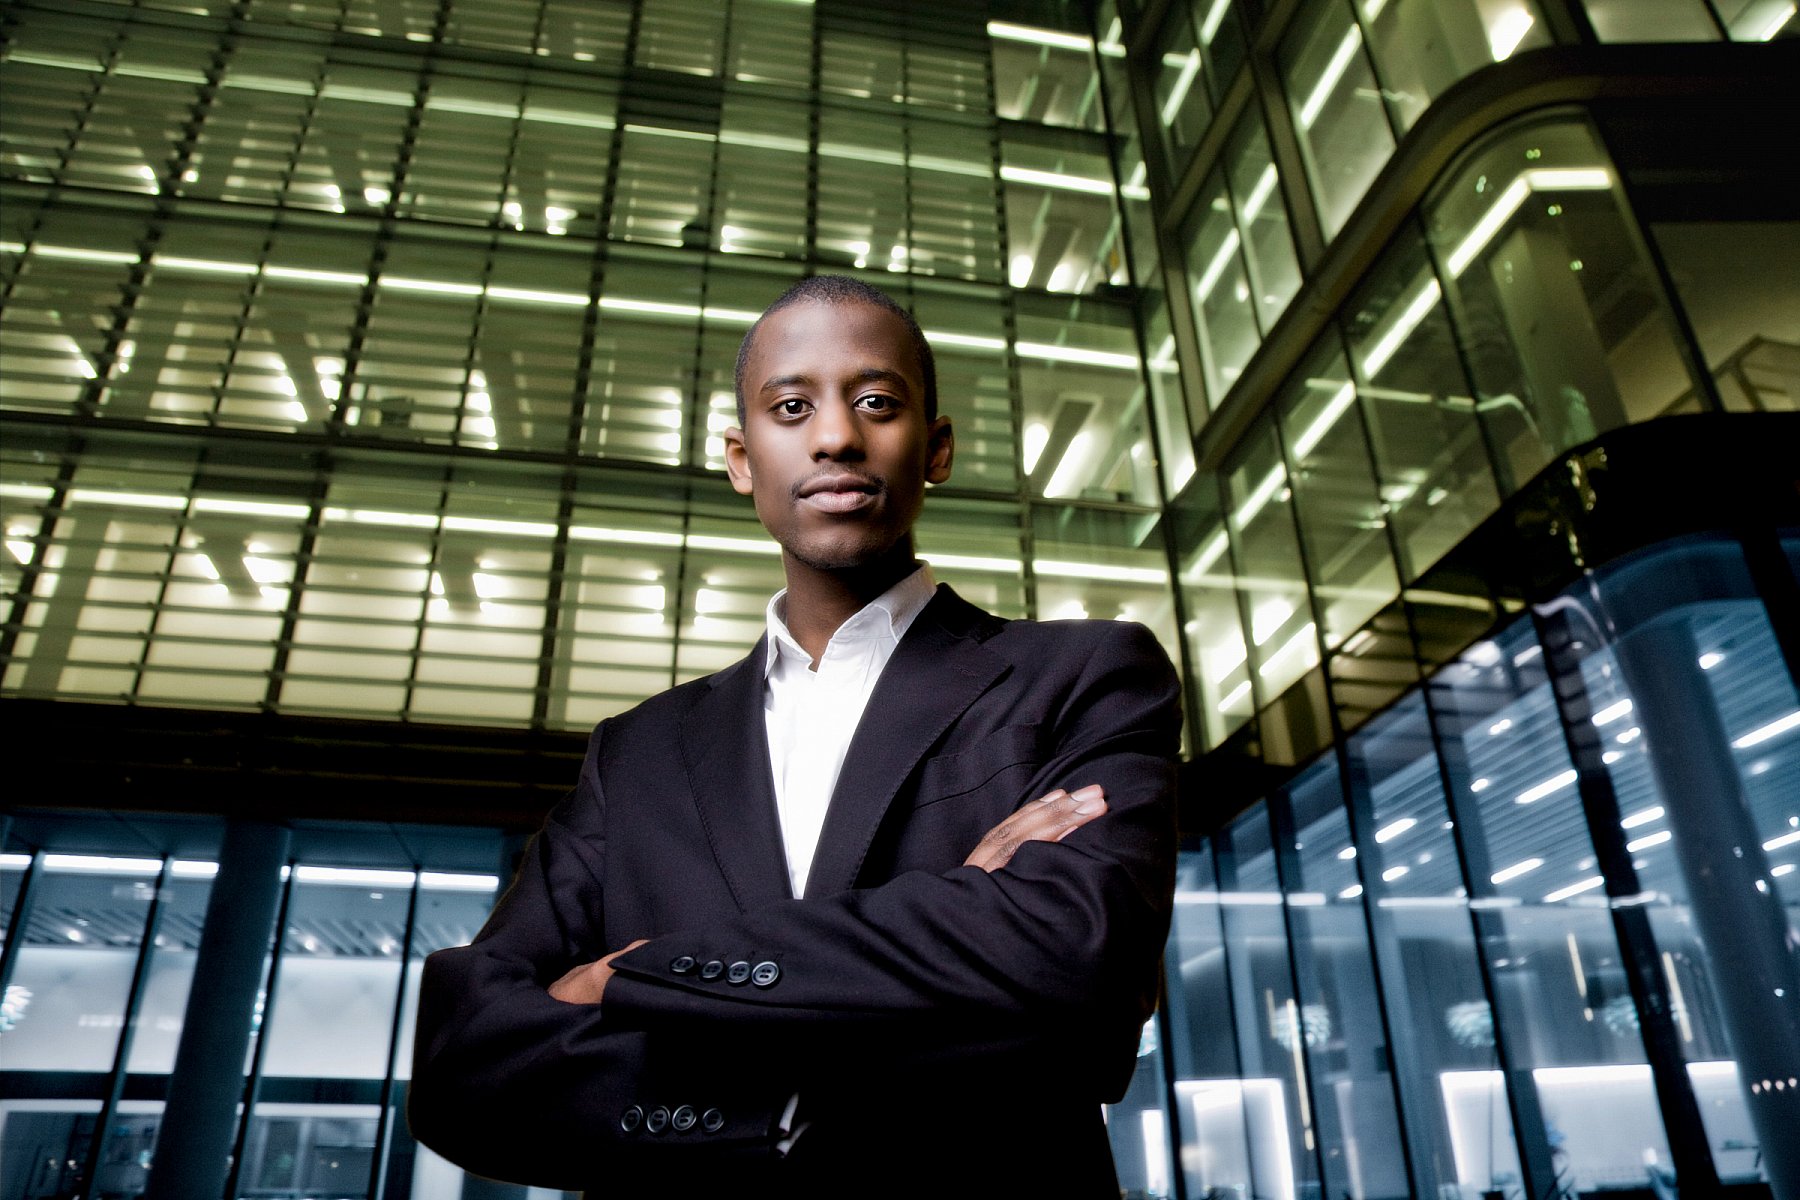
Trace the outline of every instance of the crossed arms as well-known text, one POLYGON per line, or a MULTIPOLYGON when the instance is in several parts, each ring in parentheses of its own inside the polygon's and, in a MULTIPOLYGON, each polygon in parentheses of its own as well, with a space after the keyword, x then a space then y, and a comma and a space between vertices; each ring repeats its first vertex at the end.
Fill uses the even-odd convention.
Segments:
POLYGON ((930 1076, 1033 1078, 1054 1066, 1055 1086, 1098 1103, 1124 1090, 1139 1027, 1152 1008, 1173 876, 1173 760, 1179 719, 1173 668, 1144 629, 1119 624, 1107 632, 1060 696, 1046 758, 1010 796, 978 795, 965 801, 1006 816, 949 862, 906 867, 876 886, 719 913, 698 927, 606 946, 606 794, 596 762, 607 728, 602 726, 576 792, 552 813, 508 892, 473 945, 433 955, 424 973, 410 1117, 418 1137, 478 1173, 574 1188, 593 1176, 595 1139, 627 1140, 615 1115, 634 1098, 704 1095, 726 1120, 707 1144, 767 1147, 776 1113, 797 1088, 814 1095, 851 1094, 874 1077, 898 1089, 930 1076), (683 958, 734 958, 779 962, 778 986, 729 987, 673 968, 683 958))

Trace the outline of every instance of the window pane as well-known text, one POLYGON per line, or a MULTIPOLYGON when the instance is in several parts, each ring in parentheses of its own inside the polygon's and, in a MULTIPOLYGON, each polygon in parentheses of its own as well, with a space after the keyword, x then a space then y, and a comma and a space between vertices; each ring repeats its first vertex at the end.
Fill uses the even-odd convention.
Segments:
POLYGON ((1336 234, 1394 149, 1394 136, 1382 107, 1381 92, 1369 64, 1361 30, 1344 0, 1315 0, 1296 20, 1279 48, 1278 59, 1319 216, 1327 236, 1336 234))
POLYGON ((1226 150, 1230 191, 1249 272, 1249 284, 1261 329, 1266 333, 1296 293, 1301 281, 1278 174, 1273 163, 1259 109, 1251 105, 1239 123, 1226 150))
POLYGON ((1678 294, 1726 408, 1738 411, 1800 411, 1800 224, 1774 221, 1666 222, 1652 226, 1653 235, 1666 260, 1678 294))
POLYGON ((1692 388, 1664 308, 1665 300, 1627 222, 1612 170, 1588 126, 1564 117, 1518 124, 1483 145, 1426 203, 1429 236, 1445 273, 1452 311, 1477 385, 1477 406, 1497 458, 1504 491, 1514 490, 1560 452, 1626 422, 1651 419, 1692 388))
POLYGON ((1247 721, 1255 709, 1239 596, 1242 577, 1234 568, 1216 476, 1199 475, 1171 506, 1174 539, 1178 548, 1179 582, 1188 619, 1184 630, 1193 676, 1189 682, 1190 702, 1205 749, 1214 747, 1247 721))
POLYGON ((1347 337, 1363 398, 1383 502, 1397 541, 1406 578, 1417 578, 1498 506, 1498 496, 1469 387, 1452 336, 1437 279, 1417 238, 1402 237, 1345 307, 1347 337))
POLYGON ((1530 0, 1443 0, 1427 5, 1366 0, 1361 7, 1383 86, 1383 94, 1401 129, 1410 128, 1432 100, 1457 80, 1518 51, 1549 44, 1549 33, 1530 0))
POLYGON ((1499 1084, 1493 1022, 1460 873, 1437 757, 1423 699, 1415 694, 1372 720, 1346 742, 1353 802, 1363 816, 1356 847, 1344 864, 1357 874, 1334 894, 1342 900, 1365 896, 1381 959, 1383 1000, 1396 1037, 1391 1048, 1415 1165, 1428 1172, 1413 1182, 1419 1195, 1445 1195, 1448 1187, 1521 1199, 1510 1107, 1499 1084))
POLYGON ((1719 40, 1719 30, 1701 0, 1584 0, 1587 14, 1601 42, 1678 42, 1719 40))
MULTIPOLYGON (((1449 781, 1470 796, 1463 808, 1465 842, 1479 848, 1470 865, 1471 887, 1482 904, 1482 948, 1494 986, 1496 1014, 1516 1072, 1528 1068, 1543 1116, 1542 1138, 1577 1188, 1590 1191, 1615 1179, 1622 1162, 1631 1162, 1634 1177, 1646 1163, 1667 1162, 1669 1153, 1615 925, 1598 881, 1595 851, 1543 661, 1528 623, 1520 622, 1435 676, 1430 691, 1453 765, 1449 781)), ((1453 1121, 1480 1122, 1500 1076, 1462 1079, 1452 1093, 1453 1121)))
POLYGON ((1242 236, 1234 218, 1222 172, 1215 171, 1202 186, 1199 202, 1183 223, 1182 237, 1185 244, 1192 303, 1200 343, 1207 397, 1214 408, 1221 402, 1261 342, 1256 303, 1244 258, 1242 236))
POLYGON ((1405 1194, 1408 1182, 1389 1061, 1388 1029, 1376 991, 1368 936, 1354 864, 1343 853, 1351 847, 1349 825, 1336 760, 1328 756, 1287 789, 1294 833, 1290 844, 1282 847, 1283 891, 1293 938, 1294 964, 1299 987, 1299 1024, 1285 1027, 1296 1047, 1304 1052, 1314 1087, 1315 1116, 1327 1195, 1378 1198, 1405 1194))
POLYGON ((1047 498, 1078 498, 1153 505, 1157 492, 1150 452, 1146 401, 1136 337, 1128 308, 1092 301, 1018 296, 1018 368, 1025 423, 1022 432, 1023 465, 1030 490, 1047 498))

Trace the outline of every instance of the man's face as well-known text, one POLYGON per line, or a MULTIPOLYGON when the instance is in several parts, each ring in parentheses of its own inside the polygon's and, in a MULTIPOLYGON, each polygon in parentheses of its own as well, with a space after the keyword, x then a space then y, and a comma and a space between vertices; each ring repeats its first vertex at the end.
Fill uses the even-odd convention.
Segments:
POLYGON ((843 571, 872 565, 901 549, 910 562, 910 532, 921 510, 925 485, 949 479, 953 446, 948 418, 926 419, 923 380, 906 325, 897 316, 871 304, 801 301, 766 317, 757 331, 744 373, 744 428, 726 431, 726 463, 735 490, 754 498, 758 518, 783 549, 790 573, 797 565, 820 571, 843 571))

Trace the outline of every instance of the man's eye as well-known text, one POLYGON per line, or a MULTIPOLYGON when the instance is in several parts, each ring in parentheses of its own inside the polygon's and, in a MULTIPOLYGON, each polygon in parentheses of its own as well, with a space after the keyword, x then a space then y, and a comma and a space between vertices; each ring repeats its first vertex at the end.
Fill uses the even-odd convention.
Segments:
POLYGON ((881 394, 870 394, 859 398, 858 404, 866 410, 877 412, 889 412, 898 407, 898 402, 892 397, 881 394))
POLYGON ((776 402, 775 411, 778 415, 787 416, 798 416, 804 413, 807 406, 806 401, 796 398, 790 398, 776 402))

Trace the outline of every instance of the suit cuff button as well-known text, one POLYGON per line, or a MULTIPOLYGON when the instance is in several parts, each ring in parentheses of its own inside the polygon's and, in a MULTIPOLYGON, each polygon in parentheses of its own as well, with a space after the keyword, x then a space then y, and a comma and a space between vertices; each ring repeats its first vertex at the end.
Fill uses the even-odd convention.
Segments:
POLYGON ((738 961, 731 964, 727 970, 726 977, 728 983, 734 985, 741 985, 750 980, 752 973, 752 969, 749 963, 745 961, 738 961))
POLYGON ((677 975, 686 975, 695 971, 698 964, 696 959, 690 955, 681 955, 670 962, 670 971, 677 975))
POLYGON ((628 1134, 633 1133, 641 1126, 644 1120, 644 1111, 639 1105, 632 1105, 623 1112, 619 1119, 619 1127, 621 1131, 628 1134))
POLYGON ((725 965, 722 961, 715 959, 707 961, 700 969, 699 976, 701 980, 709 982, 717 980, 725 971, 725 965))
POLYGON ((650 1111, 645 1118, 644 1127, 649 1134, 660 1135, 668 1126, 670 1119, 670 1113, 666 1107, 658 1106, 650 1111))
POLYGON ((781 972, 779 967, 775 962, 766 960, 757 964, 750 973, 750 980, 757 986, 763 988, 771 987, 779 980, 781 972))
POLYGON ((701 1127, 706 1134, 715 1134, 722 1130, 725 1124, 725 1118, 722 1112, 716 1108, 708 1108, 700 1117, 701 1127))
POLYGON ((674 1110, 670 1117, 670 1125, 676 1133, 687 1133, 693 1128, 698 1119, 695 1109, 688 1105, 682 1105, 674 1110))

